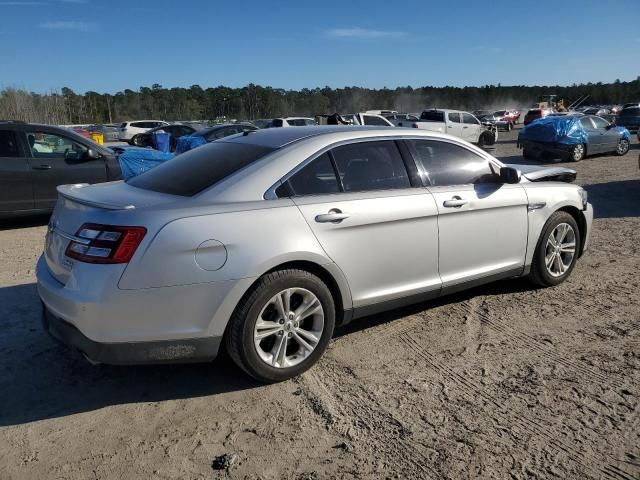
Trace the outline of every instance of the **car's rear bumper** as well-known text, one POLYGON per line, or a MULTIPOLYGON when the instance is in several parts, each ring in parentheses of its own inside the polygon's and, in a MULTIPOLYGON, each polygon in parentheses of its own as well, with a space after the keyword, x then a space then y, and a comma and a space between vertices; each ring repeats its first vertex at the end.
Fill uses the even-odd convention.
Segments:
POLYGON ((220 336, 189 339, 140 342, 105 343, 93 341, 73 325, 54 315, 43 305, 42 321, 45 331, 57 340, 70 347, 78 350, 93 362, 117 365, 200 362, 213 360, 217 355, 222 340, 220 336))

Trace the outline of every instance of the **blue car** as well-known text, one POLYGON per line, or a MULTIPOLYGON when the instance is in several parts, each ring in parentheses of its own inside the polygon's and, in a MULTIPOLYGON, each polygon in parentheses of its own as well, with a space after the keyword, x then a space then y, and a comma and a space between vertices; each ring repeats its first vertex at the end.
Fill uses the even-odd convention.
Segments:
POLYGON ((570 114, 559 116, 548 116, 534 121, 525 127, 518 136, 518 147, 523 149, 523 157, 535 159, 544 155, 565 158, 571 161, 579 161, 588 155, 612 152, 620 156, 624 155, 630 150, 631 134, 626 128, 612 124, 600 117, 592 115, 570 114))

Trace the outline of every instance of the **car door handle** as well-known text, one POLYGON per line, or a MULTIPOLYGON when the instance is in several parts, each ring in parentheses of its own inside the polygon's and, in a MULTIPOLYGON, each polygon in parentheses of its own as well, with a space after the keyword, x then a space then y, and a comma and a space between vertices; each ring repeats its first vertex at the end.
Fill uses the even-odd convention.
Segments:
POLYGON ((443 206, 449 208, 458 208, 468 203, 468 201, 460 198, 461 197, 455 196, 450 200, 446 200, 443 202, 443 206))
POLYGON ((37 170, 48 170, 52 168, 51 165, 48 165, 44 164, 42 165, 37 165, 32 167, 32 169, 37 170))
POLYGON ((316 215, 315 220, 318 223, 339 223, 350 216, 349 214, 345 213, 338 209, 331 209, 328 213, 316 215))

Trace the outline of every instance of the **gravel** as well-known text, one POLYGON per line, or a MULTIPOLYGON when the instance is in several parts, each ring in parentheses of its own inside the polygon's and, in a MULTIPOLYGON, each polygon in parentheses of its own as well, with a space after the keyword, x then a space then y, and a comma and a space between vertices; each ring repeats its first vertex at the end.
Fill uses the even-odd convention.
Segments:
MULTIPOLYGON (((626 157, 600 156, 573 164, 594 205, 596 218, 589 252, 580 260, 570 279, 556 288, 537 290, 524 280, 503 281, 428 303, 359 320, 339 331, 319 364, 299 378, 267 387, 252 382, 224 357, 211 364, 137 367, 91 366, 82 356, 54 343, 40 328, 40 305, 35 288, 34 265, 42 249, 46 217, 2 223, 0 232, 0 479, 60 478, 148 479, 219 478, 277 479, 284 478, 531 478, 640 479, 640 417, 637 410, 640 381, 640 148, 635 137, 631 152, 626 157)), ((507 163, 522 163, 513 132, 501 134, 496 154, 507 163)))

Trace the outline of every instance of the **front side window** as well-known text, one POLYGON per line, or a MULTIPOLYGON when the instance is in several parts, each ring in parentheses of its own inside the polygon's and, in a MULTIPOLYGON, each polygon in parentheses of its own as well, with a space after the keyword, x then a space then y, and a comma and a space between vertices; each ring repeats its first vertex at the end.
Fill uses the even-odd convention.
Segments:
POLYGON ((288 181, 291 194, 296 196, 338 193, 340 190, 337 178, 329 156, 326 152, 304 167, 292 176, 288 181))
POLYGON ((472 124, 476 125, 479 124, 479 123, 475 117, 470 114, 466 113, 464 113, 463 116, 463 123, 466 124, 472 124))
POLYGON ((46 132, 32 131, 26 133, 32 157, 37 158, 54 158, 77 159, 82 159, 87 152, 88 148, 82 144, 64 136, 46 132))
POLYGON ((345 192, 395 189, 410 188, 410 181, 403 161, 395 141, 373 141, 371 142, 363 142, 346 145, 334 148, 332 152, 345 192))
POLYGON ((16 135, 15 132, 7 130, 0 130, 0 157, 18 157, 19 155, 16 135))
POLYGON ((408 140, 407 143, 415 158, 422 167, 430 186, 446 186, 485 183, 496 180, 487 160, 465 148, 448 142, 429 140, 408 140))

